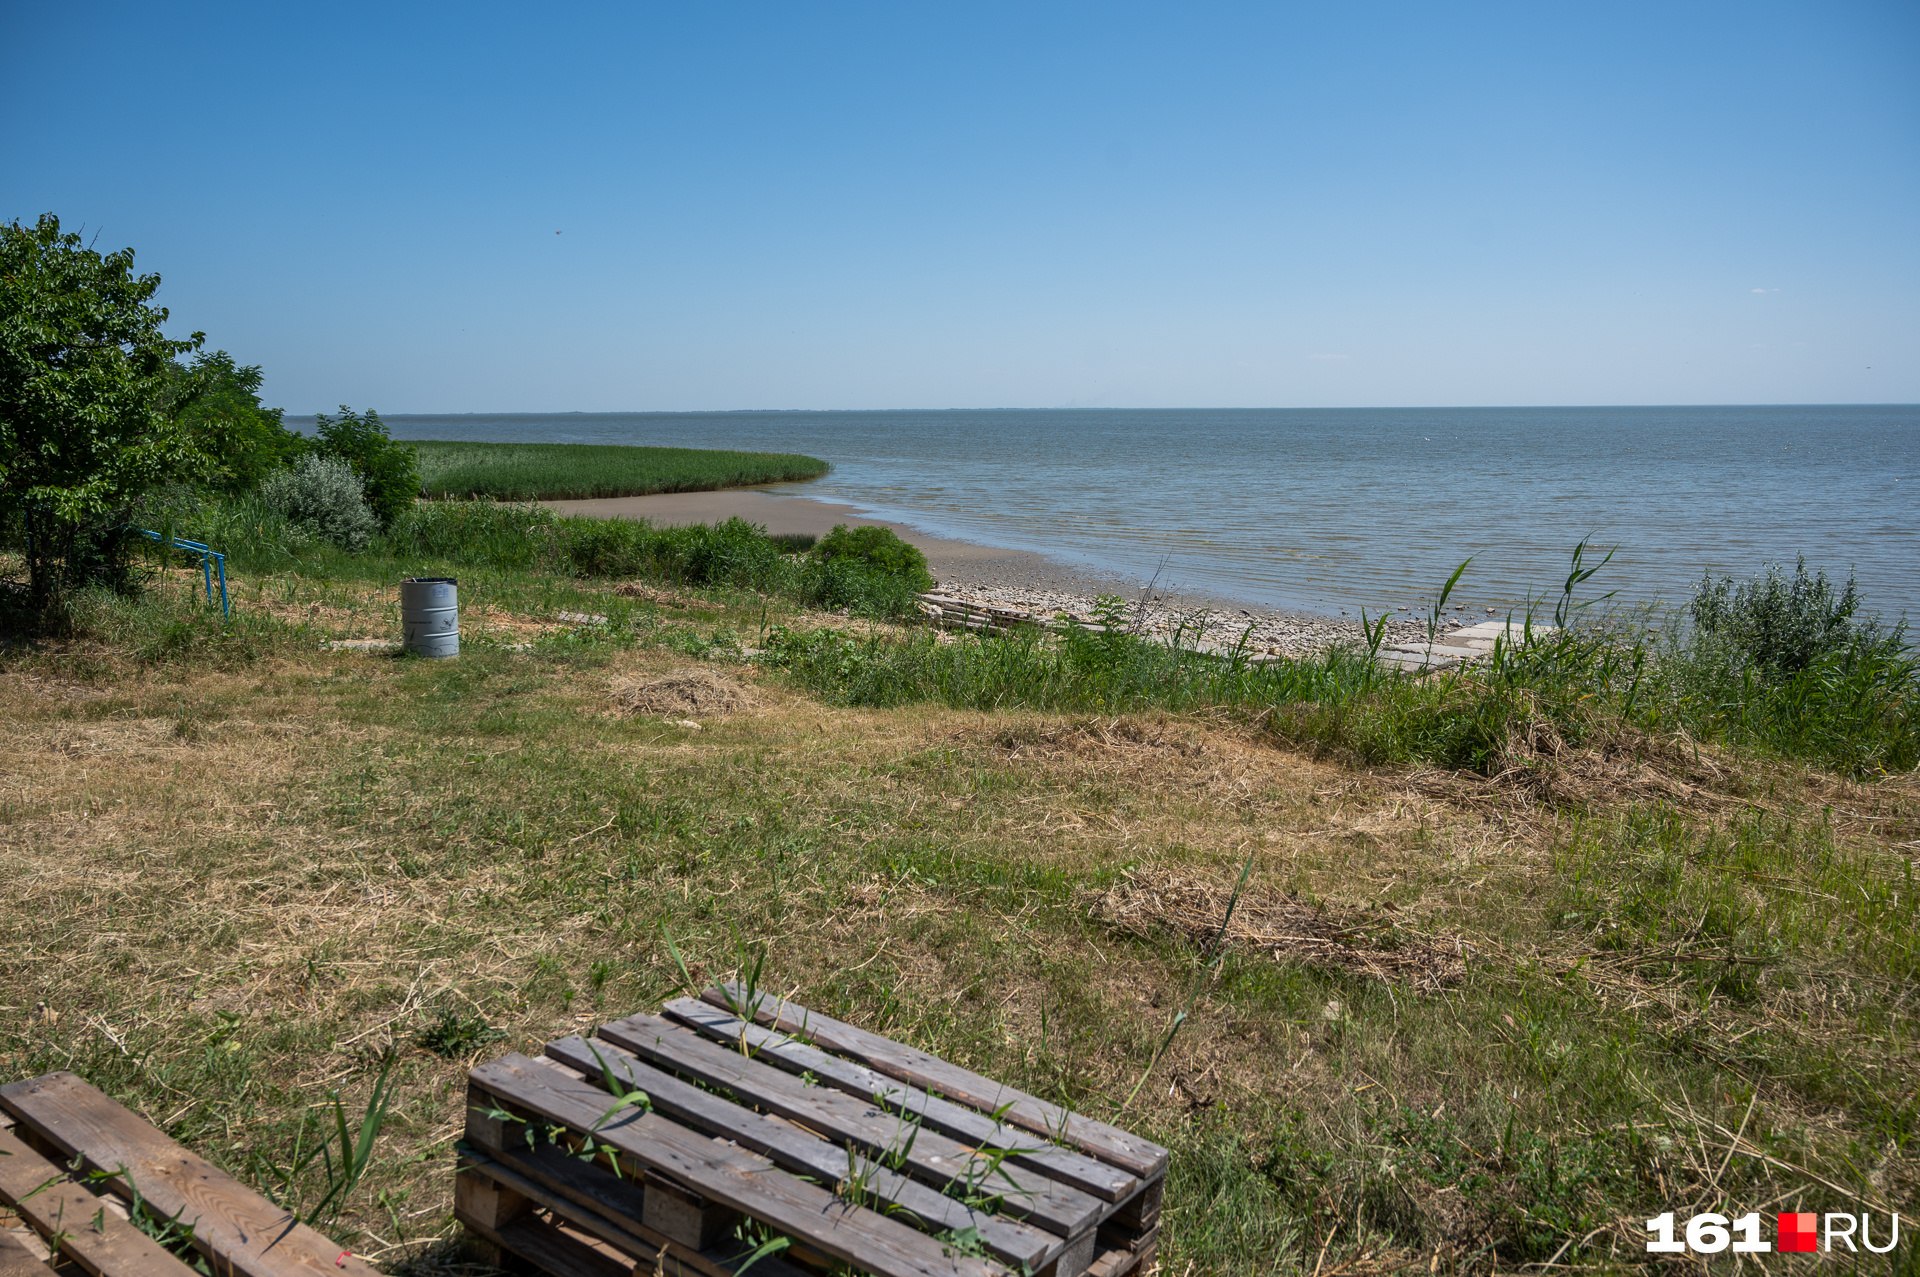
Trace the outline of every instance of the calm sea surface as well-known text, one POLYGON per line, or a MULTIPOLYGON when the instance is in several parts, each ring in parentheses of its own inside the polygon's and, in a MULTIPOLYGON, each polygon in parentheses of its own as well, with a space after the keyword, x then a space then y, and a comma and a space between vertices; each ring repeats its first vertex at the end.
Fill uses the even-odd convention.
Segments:
POLYGON ((396 437, 675 445, 800 452, 828 459, 835 469, 822 480, 780 489, 840 501, 941 536, 1042 552, 1065 560, 1251 602, 1330 611, 1417 605, 1468 555, 1476 556, 1456 596, 1476 606, 1513 603, 1530 591, 1557 591, 1570 548, 1584 535, 1620 549, 1595 585, 1633 599, 1682 599, 1704 570, 1742 575, 1798 555, 1842 578, 1852 569, 1872 610, 1920 612, 1920 406, 1788 407, 1363 410, 1058 410, 394 416, 386 419, 396 437))

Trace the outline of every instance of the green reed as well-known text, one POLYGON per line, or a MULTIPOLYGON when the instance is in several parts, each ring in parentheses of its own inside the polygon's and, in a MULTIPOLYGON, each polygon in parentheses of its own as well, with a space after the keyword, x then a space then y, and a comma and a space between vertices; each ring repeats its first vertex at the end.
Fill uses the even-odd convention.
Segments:
POLYGON ((607 445, 423 441, 412 444, 418 451, 422 487, 427 496, 483 497, 511 501, 615 497, 717 489, 817 478, 829 469, 827 462, 803 455, 719 450, 607 445))

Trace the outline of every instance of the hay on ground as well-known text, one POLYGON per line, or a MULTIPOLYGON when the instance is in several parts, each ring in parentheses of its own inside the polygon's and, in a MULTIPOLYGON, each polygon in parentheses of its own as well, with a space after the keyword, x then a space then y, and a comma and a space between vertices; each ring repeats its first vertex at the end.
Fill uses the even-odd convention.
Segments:
POLYGON ((704 669, 687 669, 648 679, 623 678, 615 680, 610 696, 617 708, 623 713, 673 716, 726 714, 749 707, 754 701, 748 689, 736 682, 704 669))
POLYGON ((1389 912, 1310 904, 1276 893, 1249 888, 1226 918, 1232 891, 1210 881, 1140 869, 1121 884, 1092 896, 1090 913, 1116 930, 1144 937, 1172 931, 1199 946, 1211 946, 1218 936, 1222 946, 1264 952, 1277 960, 1292 960, 1386 981, 1403 982, 1422 994, 1436 991, 1465 977, 1471 946, 1456 937, 1423 934, 1404 925, 1389 912))

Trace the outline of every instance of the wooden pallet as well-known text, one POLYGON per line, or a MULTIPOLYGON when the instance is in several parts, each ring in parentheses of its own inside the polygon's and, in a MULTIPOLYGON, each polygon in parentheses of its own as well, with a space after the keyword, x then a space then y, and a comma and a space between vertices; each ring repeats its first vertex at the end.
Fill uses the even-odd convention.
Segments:
POLYGON ((1148 1141, 805 1008, 726 986, 600 1027, 592 1039, 569 1037, 547 1044, 542 1060, 514 1054, 472 1070, 456 1214, 476 1236, 553 1277, 652 1271, 717 1277, 739 1270, 755 1239, 785 1238, 784 1249, 752 1263, 753 1274, 794 1277, 839 1265, 879 1277, 984 1277, 1026 1271, 1042 1277, 1120 1277, 1145 1269, 1155 1253, 1168 1152, 1148 1141))
POLYGON ((1004 634, 1012 633, 1024 626, 1035 626, 1056 631, 1078 628, 1090 633, 1105 634, 1108 627, 1099 622, 1083 618, 1070 618, 1063 614, 1051 616, 1028 609, 980 603, 938 593, 916 595, 921 613, 933 624, 944 629, 957 629, 1004 634))
POLYGON ((136 1192, 148 1211, 193 1226, 193 1245, 219 1277, 378 1277, 376 1270, 203 1159, 191 1153, 72 1073, 57 1072, 0 1087, 0 1204, 22 1228, 0 1232, 0 1277, 46 1277, 52 1264, 65 1273, 71 1264, 96 1277, 192 1277, 195 1271, 158 1244, 129 1218, 136 1192))

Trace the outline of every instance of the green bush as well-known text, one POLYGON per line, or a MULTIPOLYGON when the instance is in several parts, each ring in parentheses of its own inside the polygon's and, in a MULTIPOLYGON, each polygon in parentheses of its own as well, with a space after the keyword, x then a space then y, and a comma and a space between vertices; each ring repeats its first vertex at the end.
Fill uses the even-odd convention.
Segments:
POLYGON ((1753 666, 1769 679, 1790 678, 1820 661, 1848 651, 1899 650, 1903 626, 1887 632, 1873 619, 1857 619, 1861 602, 1852 576, 1838 591, 1823 571, 1810 575, 1802 556, 1790 578, 1778 564, 1768 565, 1763 575, 1737 583, 1728 577, 1715 582, 1709 574, 1696 589, 1690 611, 1699 637, 1725 647, 1738 660, 1753 666))
POLYGON ((309 454, 300 458, 292 468, 269 475, 260 488, 261 501, 271 510, 341 548, 354 552, 365 548, 379 530, 379 521, 365 502, 362 481, 345 462, 328 456, 309 454))
POLYGON ((413 505, 421 490, 415 449, 391 439, 376 412, 358 414, 343 404, 339 417, 317 414, 315 452, 347 463, 363 484, 366 500, 383 528, 391 527, 398 515, 413 505))
POLYGON ((745 589, 767 590, 791 583, 791 565, 784 561, 780 548, 766 536, 764 529, 736 516, 717 526, 697 525, 660 531, 663 564, 672 578, 697 585, 731 585, 745 589))
POLYGON ((922 552, 899 538, 891 529, 878 526, 866 526, 850 529, 845 525, 837 525, 812 550, 813 556, 824 562, 851 560, 881 574, 898 579, 917 593, 932 589, 934 581, 922 552))
POLYGON ((809 560, 799 572, 797 592, 802 601, 812 606, 881 618, 907 617, 916 614, 916 583, 874 568, 859 559, 845 558, 809 560))

